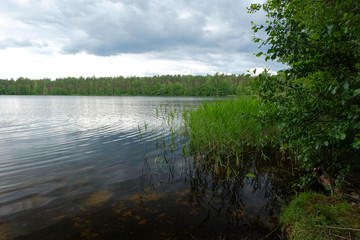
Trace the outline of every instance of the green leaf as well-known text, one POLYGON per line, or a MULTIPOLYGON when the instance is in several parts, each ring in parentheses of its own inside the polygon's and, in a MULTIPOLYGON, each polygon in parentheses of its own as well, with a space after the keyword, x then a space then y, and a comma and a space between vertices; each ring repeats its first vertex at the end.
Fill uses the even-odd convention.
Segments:
POLYGON ((346 134, 344 133, 343 132, 340 136, 340 140, 344 140, 346 138, 346 134))
POLYGON ((331 93, 334 95, 335 93, 336 95, 337 88, 336 86, 331 93))
POLYGON ((325 186, 325 188, 328 192, 329 191, 331 190, 331 186, 325 186))
POLYGON ((255 174, 250 173, 246 174, 246 178, 247 177, 255 178, 257 176, 253 175, 255 174))
POLYGON ((358 90, 357 88, 354 92, 354 96, 356 96, 360 94, 360 87, 358 90))
POLYGON ((255 38, 253 39, 254 43, 256 43, 260 41, 260 38, 255 38))

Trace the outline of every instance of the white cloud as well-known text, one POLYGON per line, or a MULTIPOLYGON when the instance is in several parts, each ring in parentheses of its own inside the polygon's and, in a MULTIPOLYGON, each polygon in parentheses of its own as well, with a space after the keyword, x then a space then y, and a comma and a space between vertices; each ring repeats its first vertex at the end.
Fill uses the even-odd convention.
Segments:
POLYGON ((99 77, 104 76, 138 76, 168 74, 201 74, 212 71, 211 65, 196 61, 186 60, 179 61, 156 58, 150 54, 124 54, 116 56, 105 57, 90 55, 83 53, 73 55, 65 54, 46 55, 29 53, 24 49, 17 49, 11 48, 4 50, 0 50, 0 65, 2 66, 1 77, 6 79, 22 77, 29 77, 34 79, 47 78, 53 79, 63 77, 79 77, 81 76, 86 77, 95 76, 99 77))

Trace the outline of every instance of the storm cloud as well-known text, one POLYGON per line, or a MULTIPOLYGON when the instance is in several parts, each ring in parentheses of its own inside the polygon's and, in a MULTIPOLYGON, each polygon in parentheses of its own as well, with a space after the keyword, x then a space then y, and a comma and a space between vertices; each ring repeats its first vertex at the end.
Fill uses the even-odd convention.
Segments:
POLYGON ((246 8, 252 3, 261 1, 217 0, 169 0, 165 1, 155 0, 15 0, 2 0, 0 4, 0 49, 13 48, 31 48, 31 51, 43 54, 66 54, 71 55, 83 53, 104 57, 125 54, 146 54, 154 58, 175 60, 196 61, 206 64, 213 65, 221 71, 233 71, 234 64, 247 66, 263 60, 248 57, 258 51, 257 46, 252 41, 251 21, 264 22, 264 16, 260 14, 248 14, 246 8))

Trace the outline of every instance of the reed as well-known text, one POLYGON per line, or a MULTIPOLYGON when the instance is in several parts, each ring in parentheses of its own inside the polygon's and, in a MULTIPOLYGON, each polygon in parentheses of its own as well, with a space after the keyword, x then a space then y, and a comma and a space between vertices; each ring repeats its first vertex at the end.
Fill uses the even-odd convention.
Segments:
POLYGON ((187 133, 190 139, 190 152, 211 155, 215 158, 218 157, 224 158, 234 157, 237 159, 241 158, 241 153, 250 148, 264 144, 264 140, 270 135, 276 134, 276 129, 272 127, 263 127, 260 120, 262 113, 269 107, 253 96, 246 96, 234 100, 220 101, 208 103, 204 103, 196 109, 184 112, 184 116, 187 133))

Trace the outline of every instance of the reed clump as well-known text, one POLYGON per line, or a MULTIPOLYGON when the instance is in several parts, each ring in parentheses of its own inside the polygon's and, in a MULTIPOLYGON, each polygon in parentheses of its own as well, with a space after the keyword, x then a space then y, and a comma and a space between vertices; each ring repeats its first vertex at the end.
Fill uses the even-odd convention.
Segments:
POLYGON ((196 109, 184 112, 184 117, 187 133, 190 139, 190 152, 204 154, 223 158, 238 157, 243 152, 250 148, 261 146, 263 147, 269 136, 276 134, 276 128, 270 126, 266 127, 262 125, 260 120, 263 112, 270 107, 266 105, 257 98, 253 96, 244 96, 234 100, 218 101, 209 103, 205 102, 196 109))

